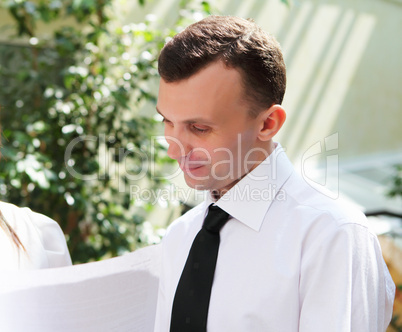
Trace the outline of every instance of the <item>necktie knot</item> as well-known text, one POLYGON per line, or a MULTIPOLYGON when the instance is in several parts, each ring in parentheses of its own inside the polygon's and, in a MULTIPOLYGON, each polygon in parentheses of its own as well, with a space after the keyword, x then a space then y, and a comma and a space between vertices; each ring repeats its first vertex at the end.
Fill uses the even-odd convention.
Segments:
POLYGON ((219 233, 221 229, 227 221, 229 216, 229 214, 227 213, 219 207, 215 205, 211 204, 209 207, 209 210, 207 216, 204 221, 203 228, 213 233, 219 233))

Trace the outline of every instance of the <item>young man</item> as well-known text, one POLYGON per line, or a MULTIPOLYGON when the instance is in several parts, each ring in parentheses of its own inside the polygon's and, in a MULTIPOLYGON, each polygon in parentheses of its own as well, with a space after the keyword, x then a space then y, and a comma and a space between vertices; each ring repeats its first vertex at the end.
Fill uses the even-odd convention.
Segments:
MULTIPOLYGON (((246 332, 265 331, 308 332, 385 331, 391 317, 394 292, 394 285, 383 260, 376 235, 368 229, 364 215, 350 207, 339 203, 313 189, 296 173, 279 144, 273 142, 273 138, 285 121, 285 112, 281 106, 286 84, 285 66, 279 45, 273 37, 265 33, 252 22, 234 17, 212 16, 190 26, 167 43, 161 53, 159 60, 160 85, 157 110, 164 117, 166 138, 169 144, 168 155, 178 161, 188 185, 194 189, 210 191, 207 200, 183 215, 170 226, 162 244, 163 254, 155 331, 173 331, 246 332), (218 206, 229 219, 218 233, 218 254, 211 288, 204 300, 204 290, 197 293, 197 287, 204 285, 204 274, 198 272, 200 265, 191 258, 193 249, 211 204, 218 206), (195 316, 205 308, 206 312, 201 321, 195 316), (193 275, 187 275, 187 265, 193 265, 193 275)), ((197 257, 201 261, 210 257, 197 257)))

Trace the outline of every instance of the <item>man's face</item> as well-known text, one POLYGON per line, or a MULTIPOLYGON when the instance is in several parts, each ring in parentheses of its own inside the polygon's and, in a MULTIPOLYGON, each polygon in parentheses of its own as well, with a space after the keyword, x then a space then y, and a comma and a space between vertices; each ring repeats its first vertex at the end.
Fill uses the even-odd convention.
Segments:
POLYGON ((194 75, 187 79, 172 83, 166 83, 162 78, 160 82, 157 110, 164 118, 165 128, 165 137, 169 145, 168 152, 169 157, 177 160, 184 173, 185 180, 190 187, 200 190, 227 190, 231 187, 243 176, 256 166, 256 161, 264 160, 257 136, 261 122, 248 115, 249 107, 244 100, 244 92, 240 73, 235 69, 226 67, 219 61, 211 64, 194 75))

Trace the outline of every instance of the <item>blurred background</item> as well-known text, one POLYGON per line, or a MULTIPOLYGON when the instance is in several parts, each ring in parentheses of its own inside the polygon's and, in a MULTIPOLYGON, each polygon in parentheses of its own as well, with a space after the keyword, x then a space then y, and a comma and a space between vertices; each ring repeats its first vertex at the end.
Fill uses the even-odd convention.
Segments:
POLYGON ((1 128, 0 199, 21 206, 27 206, 56 220, 62 226, 74 263, 80 263, 112 257, 160 241, 168 224, 182 213, 203 199, 203 195, 187 188, 178 167, 167 158, 163 131, 155 108, 158 84, 157 57, 166 40, 189 24, 211 14, 235 15, 253 19, 265 30, 275 35, 283 48, 288 75, 288 85, 284 103, 288 118, 277 138, 302 176, 324 190, 334 199, 343 198, 352 202, 368 215, 370 223, 379 236, 386 262, 398 287, 394 318, 389 331, 402 331, 401 307, 402 263, 402 95, 402 37, 402 0, 339 0, 335 1, 227 0, 140 0, 136 1, 118 0, 0 0, 0 124, 1 128))

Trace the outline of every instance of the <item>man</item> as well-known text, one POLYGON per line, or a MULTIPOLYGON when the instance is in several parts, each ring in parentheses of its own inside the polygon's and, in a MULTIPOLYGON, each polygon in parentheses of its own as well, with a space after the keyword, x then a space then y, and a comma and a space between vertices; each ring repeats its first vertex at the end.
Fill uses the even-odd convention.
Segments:
POLYGON ((159 59, 160 85, 157 110, 164 118, 166 138, 169 144, 168 155, 177 160, 190 187, 210 192, 207 199, 174 222, 169 228, 162 244, 163 254, 155 331, 238 331, 244 332, 267 331, 302 332, 385 331, 391 317, 394 292, 394 286, 383 260, 376 236, 368 229, 365 217, 358 211, 332 200, 312 188, 296 173, 279 144, 273 142, 273 138, 285 121, 285 111, 281 106, 286 84, 285 66, 279 45, 273 37, 265 33, 252 22, 234 17, 212 16, 190 26, 167 43, 162 51, 159 59), (220 208, 230 218, 218 233, 218 251, 212 286, 205 300, 198 299, 206 292, 197 293, 196 288, 205 282, 196 273, 188 277, 187 265, 193 265, 195 272, 200 267, 190 257, 211 204, 220 208), (205 322, 198 323, 197 316, 199 302, 206 302, 205 322))

